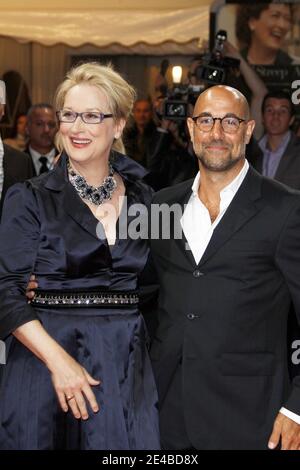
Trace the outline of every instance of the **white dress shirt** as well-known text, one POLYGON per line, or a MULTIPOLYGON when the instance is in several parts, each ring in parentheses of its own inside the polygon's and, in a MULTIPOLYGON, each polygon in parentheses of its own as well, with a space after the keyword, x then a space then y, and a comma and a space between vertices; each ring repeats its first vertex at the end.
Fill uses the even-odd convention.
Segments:
POLYGON ((51 149, 51 151, 46 154, 43 154, 43 155, 35 150, 30 146, 29 147, 29 151, 31 155, 35 170, 37 175, 39 175, 41 166, 42 166, 41 162, 39 160, 41 156, 45 156, 47 158, 48 162, 47 161, 47 166, 49 170, 52 170, 54 166, 54 161, 56 154, 56 150, 55 148, 51 149))
POLYGON ((209 211, 199 198, 198 195, 198 191, 200 183, 200 171, 196 176, 192 186, 192 194, 184 211, 181 221, 181 225, 185 236, 188 242, 189 247, 194 257, 196 264, 199 263, 206 249, 215 228, 221 220, 223 216, 244 179, 247 173, 249 166, 248 161, 245 160, 244 166, 234 180, 220 192, 220 211, 218 216, 212 224, 211 221, 209 211))
MULTIPOLYGON (((195 178, 192 187, 192 193, 180 221, 185 236, 188 243, 188 247, 191 251, 197 265, 198 265, 204 253, 213 234, 214 230, 221 220, 243 181, 248 171, 249 167, 248 161, 246 159, 243 167, 235 179, 220 192, 220 210, 218 216, 212 224, 209 211, 199 198, 198 193, 201 178, 200 171, 195 178)), ((282 407, 280 412, 300 425, 300 416, 282 407)))

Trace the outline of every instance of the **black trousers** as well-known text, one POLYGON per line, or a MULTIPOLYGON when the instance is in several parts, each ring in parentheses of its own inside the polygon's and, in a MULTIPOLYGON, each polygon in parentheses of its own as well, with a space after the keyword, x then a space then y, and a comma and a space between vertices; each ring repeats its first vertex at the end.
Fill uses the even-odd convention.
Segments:
POLYGON ((166 396, 160 410, 160 422, 161 444, 163 450, 193 450, 193 446, 188 436, 185 423, 182 396, 182 368, 180 364, 176 370, 166 396))

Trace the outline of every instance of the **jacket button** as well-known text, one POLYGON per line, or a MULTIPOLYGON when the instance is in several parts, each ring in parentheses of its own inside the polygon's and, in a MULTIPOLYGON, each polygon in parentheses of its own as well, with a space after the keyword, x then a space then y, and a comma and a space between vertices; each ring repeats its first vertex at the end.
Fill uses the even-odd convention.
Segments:
POLYGON ((187 318, 190 320, 194 320, 194 319, 199 317, 199 316, 192 313, 188 313, 190 314, 187 314, 187 318))
POLYGON ((199 278, 200 276, 204 275, 204 273, 197 269, 193 271, 193 275, 195 278, 199 278))

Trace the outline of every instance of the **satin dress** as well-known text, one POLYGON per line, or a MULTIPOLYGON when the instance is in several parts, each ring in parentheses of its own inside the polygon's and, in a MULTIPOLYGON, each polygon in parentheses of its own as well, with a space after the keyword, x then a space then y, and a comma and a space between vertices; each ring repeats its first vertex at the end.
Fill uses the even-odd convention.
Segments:
MULTIPOLYGON (((6 198, 0 234, 0 339, 6 339, 9 350, 0 392, 0 449, 121 449, 159 449, 157 394, 147 349, 147 334, 143 318, 135 305, 117 308, 107 307, 36 307, 26 302, 25 290, 31 272, 37 276, 39 289, 61 291, 88 291, 93 290, 129 292, 138 289, 138 276, 145 266, 149 250, 147 240, 142 238, 132 239, 117 234, 116 245, 109 247, 102 227, 68 180, 67 171, 67 156, 63 154, 55 169, 23 184, 13 185, 6 198), (69 410, 66 414, 60 409, 48 368, 10 333, 19 326, 38 317, 49 334, 94 377, 101 381, 100 385, 92 387, 101 410, 95 414, 90 410, 88 421, 76 420, 69 410)), ((145 172, 141 166, 121 154, 113 153, 112 166, 122 176, 126 188, 127 204, 123 204, 117 227, 127 230, 136 215, 125 217, 134 203, 149 206, 152 196, 150 188, 142 181, 145 172)))

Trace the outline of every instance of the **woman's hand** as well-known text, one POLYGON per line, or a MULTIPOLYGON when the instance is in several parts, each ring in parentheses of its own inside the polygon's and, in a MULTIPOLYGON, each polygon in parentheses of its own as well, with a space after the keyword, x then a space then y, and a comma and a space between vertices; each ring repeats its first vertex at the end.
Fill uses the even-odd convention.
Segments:
POLYGON ((33 320, 26 323, 14 330, 13 335, 20 341, 40 359, 50 371, 53 384, 61 407, 66 413, 70 407, 75 418, 87 420, 89 416, 87 409, 88 404, 95 413, 99 411, 99 407, 91 387, 99 385, 100 381, 90 376, 88 372, 63 349, 61 345, 54 340, 47 332, 42 325, 39 320, 33 320))
POLYGON ((66 412, 70 408, 75 418, 86 420, 89 416, 87 406, 88 404, 95 413, 99 411, 99 407, 91 387, 99 385, 100 381, 95 379, 77 362, 67 353, 63 349, 52 364, 47 364, 52 376, 52 381, 62 410, 66 412))
POLYGON ((240 60, 241 59, 241 55, 237 48, 233 46, 234 45, 227 40, 224 43, 224 52, 226 56, 232 57, 240 60))
POLYGON ((35 295, 35 289, 39 288, 38 287, 38 284, 36 280, 35 275, 31 275, 30 278, 29 282, 26 288, 26 296, 28 300, 29 301, 33 299, 35 295))
MULTIPOLYGON (((99 385, 100 381, 95 379, 77 362, 62 348, 50 338, 46 337, 43 346, 50 340, 51 354, 49 354, 49 348, 44 356, 44 361, 51 372, 52 380, 60 405, 63 411, 67 412, 70 407, 75 418, 85 420, 89 418, 87 407, 87 403, 95 413, 99 411, 99 407, 91 387, 99 385)), ((29 301, 33 299, 35 294, 35 290, 38 286, 35 275, 31 275, 26 290, 26 296, 29 301)), ((15 336, 26 344, 23 340, 16 331, 15 336)), ((39 340, 46 333, 41 330, 39 340)), ((30 349, 39 356, 36 351, 27 344, 30 349)), ((26 330, 23 326, 22 331, 26 330)))

